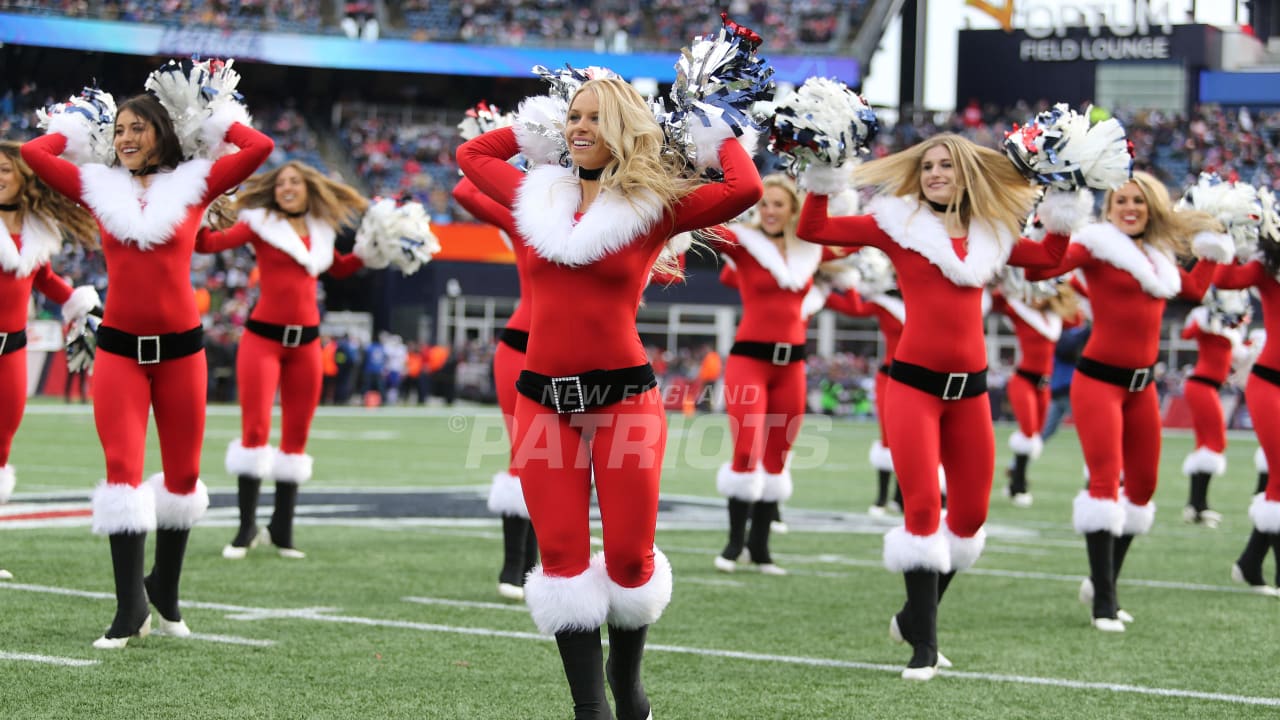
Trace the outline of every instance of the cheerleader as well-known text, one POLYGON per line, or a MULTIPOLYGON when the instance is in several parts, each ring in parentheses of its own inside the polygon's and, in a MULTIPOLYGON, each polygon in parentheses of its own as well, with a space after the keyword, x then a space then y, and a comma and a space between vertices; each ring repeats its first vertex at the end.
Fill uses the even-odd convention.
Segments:
POLYGON ((88 208, 99 223, 110 288, 98 334, 94 414, 106 461, 106 479, 95 488, 91 501, 94 533, 109 535, 118 609, 111 625, 93 646, 103 649, 123 649, 130 638, 148 634, 152 621, 148 599, 158 612, 157 631, 178 636, 191 634, 179 612, 179 581, 190 529, 208 507, 207 489, 199 477, 201 443, 204 435, 207 374, 202 329, 189 274, 197 229, 209 203, 244 180, 271 154, 273 141, 250 127, 244 107, 233 101, 220 105, 203 119, 198 133, 212 146, 226 141, 239 150, 215 159, 186 159, 171 115, 153 94, 143 94, 121 103, 116 113, 102 113, 114 128, 111 166, 89 160, 96 126, 79 112, 51 114, 47 134, 22 145, 22 156, 40 178, 60 193, 88 208), (149 413, 154 410, 164 471, 143 482, 146 431, 149 413), (157 533, 154 570, 144 578, 146 534, 153 529, 157 533), (84 159, 80 165, 59 156, 84 159))
POLYGON ((736 142, 722 142, 716 152, 725 181, 694 186, 671 163, 678 159, 662 153, 663 132, 643 98, 624 80, 606 78, 587 80, 571 97, 563 128, 572 168, 548 165, 523 173, 506 162, 523 149, 512 128, 497 129, 466 142, 456 153, 462 170, 483 192, 513 211, 518 232, 511 239, 528 245, 528 289, 534 299, 526 364, 517 382, 513 440, 526 504, 537 535, 543 562, 525 580, 526 602, 539 629, 556 637, 578 719, 611 717, 603 685, 607 673, 620 720, 648 718, 651 706, 639 677, 648 625, 660 617, 671 596, 671 566, 654 545, 659 483, 667 427, 661 397, 634 322, 641 292, 667 239, 681 232, 714 225, 737 217, 761 197, 761 184, 749 154, 736 142), (592 558, 588 512, 593 478, 604 530, 604 554, 592 558), (609 624, 610 654, 607 672, 602 672, 600 624, 609 624))
POLYGON ((1071 404, 1088 474, 1088 486, 1074 500, 1073 525, 1085 537, 1091 575, 1083 581, 1079 598, 1092 604, 1092 626, 1103 632, 1122 632, 1131 616, 1118 608, 1115 581, 1134 536, 1150 531, 1156 509, 1151 501, 1157 481, 1161 436, 1159 399, 1151 376, 1157 358, 1162 316, 1168 299, 1176 296, 1199 303, 1212 278, 1216 262, 1198 262, 1190 272, 1180 268, 1175 258, 1189 251, 1212 261, 1229 260, 1233 246, 1211 215, 1197 211, 1174 212, 1166 188, 1152 176, 1136 171, 1131 181, 1104 196, 1105 222, 1089 225, 1074 234, 1064 262, 1049 271, 1028 271, 1027 278, 1034 281, 1081 269, 1092 306, 1108 310, 1094 314, 1093 329, 1080 357, 1071 389, 1071 404))
POLYGON ((275 546, 280 557, 301 560, 306 554, 295 546, 293 531, 299 487, 313 476, 313 458, 305 452, 311 424, 320 399, 322 374, 317 287, 321 273, 341 280, 365 266, 357 255, 337 252, 334 242, 338 231, 354 222, 369 204, 354 188, 327 178, 316 169, 297 161, 290 161, 275 169, 251 177, 237 194, 234 209, 238 222, 223 230, 201 229, 196 251, 210 254, 249 244, 257 260, 260 294, 246 321, 235 357, 242 430, 241 437, 230 441, 225 458, 226 471, 237 478, 240 525, 237 534, 221 552, 225 559, 243 559, 249 550, 265 540, 275 546), (261 531, 255 523, 261 484, 265 477, 275 481, 274 510, 269 524, 261 531), (270 447, 271 413, 278 392, 280 398, 281 426, 279 448, 270 447))
MULTIPOLYGON (((1003 156, 952 134, 940 134, 899 153, 861 165, 854 172, 855 183, 875 185, 880 193, 867 205, 870 215, 828 218, 828 195, 840 191, 842 182, 831 168, 814 165, 801 175, 811 192, 803 207, 798 233, 803 238, 826 244, 875 246, 887 253, 896 270, 907 318, 886 382, 887 429, 903 494, 905 527, 894 528, 885 537, 885 565, 905 576, 907 604, 891 621, 890 636, 913 645, 913 655, 901 677, 928 681, 945 662, 937 650, 936 619, 937 603, 956 571, 968 569, 981 554, 995 454, 992 421, 986 390, 987 353, 983 328, 983 288, 1005 264, 1052 267, 1059 261, 1068 239, 1060 233, 1071 218, 1048 224, 1051 230, 1043 244, 1017 238, 1037 193, 1003 156), (945 470, 948 509, 943 532, 938 476, 939 461, 945 470)), ((1067 217, 1079 213, 1078 199, 1066 194, 1045 200, 1067 217)))

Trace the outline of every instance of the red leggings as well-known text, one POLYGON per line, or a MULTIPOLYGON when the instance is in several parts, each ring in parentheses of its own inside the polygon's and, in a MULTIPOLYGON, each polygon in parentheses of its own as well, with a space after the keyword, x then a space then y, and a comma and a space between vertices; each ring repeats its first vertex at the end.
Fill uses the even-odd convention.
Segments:
POLYGON ((887 385, 889 378, 888 373, 883 371, 878 371, 875 376, 875 409, 879 425, 881 446, 886 449, 890 448, 886 430, 886 403, 887 385))
POLYGON ((591 554, 589 516, 593 478, 603 526, 604 552, 609 578, 622 587, 633 588, 646 584, 655 570, 653 548, 658 507, 660 477, 667 436, 666 418, 659 389, 655 388, 604 408, 562 415, 522 395, 517 396, 515 412, 515 443, 525 501, 537 536, 545 575, 572 578, 588 570, 591 554))
POLYGON ((778 475, 784 470, 788 454, 798 434, 804 413, 806 392, 805 363, 797 362, 781 365, 754 358, 730 354, 726 364, 724 393, 733 444, 732 470, 739 473, 752 471, 762 464, 765 472, 778 475))
POLYGON ((1254 425, 1256 436, 1268 463, 1268 468, 1277 468, 1269 473, 1268 482, 1265 492, 1265 499, 1270 502, 1280 502, 1280 387, 1251 373, 1246 383, 1245 394, 1247 406, 1254 425))
POLYGON ((1007 393, 1012 410, 1022 435, 1029 438, 1039 434, 1043 428, 1047 415, 1050 398, 1049 388, 1039 388, 1028 379, 1015 373, 1008 382, 1007 393))
MULTIPOLYGON (((525 364, 525 354, 504 342, 498 342, 493 357, 494 376, 497 398, 509 439, 514 437, 513 423, 518 393, 515 387, 517 379, 525 364)), ((512 477, 519 477, 520 473, 516 466, 513 441, 508 472, 512 477)))
POLYGON ((0 356, 0 468, 8 464, 13 439, 23 418, 27 393, 27 358, 26 347, 0 356))
POLYGON ((287 348, 280 343, 246 331, 242 336, 237 353, 237 377, 242 419, 242 446, 247 449, 265 446, 269 442, 272 406, 279 389, 282 417, 280 451, 287 454, 301 454, 305 452, 310 426, 320 399, 322 380, 321 344, 314 341, 297 347, 287 348))
POLYGON ((1161 425, 1158 394, 1151 383, 1143 391, 1130 393, 1127 389, 1076 372, 1071 385, 1071 406, 1089 475, 1088 493, 1093 498, 1118 501, 1121 476, 1123 472, 1125 494, 1133 505, 1144 506, 1150 501, 1156 489, 1161 442, 1161 425))
POLYGON ((932 536, 938 531, 941 513, 938 467, 940 462, 946 474, 948 511, 947 526, 959 538, 969 538, 976 535, 986 520, 995 463, 995 444, 990 402, 987 394, 959 400, 944 400, 890 378, 887 384, 886 405, 892 409, 886 418, 889 439, 899 451, 894 453, 893 461, 903 495, 906 532, 916 536, 932 536))
POLYGON ((194 492, 199 475, 201 446, 204 437, 207 383, 206 353, 202 350, 195 354, 150 365, 139 365, 135 359, 100 351, 95 358, 94 418, 106 461, 107 484, 138 486, 142 483, 149 409, 155 411, 165 488, 174 495, 188 495, 194 492))
POLYGON ((1218 390, 1210 385, 1189 379, 1184 385, 1184 397, 1191 411, 1196 448, 1206 448, 1216 453, 1223 453, 1226 446, 1226 435, 1225 420, 1218 390))

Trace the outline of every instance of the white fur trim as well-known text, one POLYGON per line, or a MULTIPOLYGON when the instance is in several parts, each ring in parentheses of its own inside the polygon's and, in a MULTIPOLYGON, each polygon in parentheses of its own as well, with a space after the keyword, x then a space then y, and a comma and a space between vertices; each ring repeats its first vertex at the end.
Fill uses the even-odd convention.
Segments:
POLYGON ((744 472, 734 472, 730 463, 723 463, 717 473, 716 483, 718 492, 723 496, 748 502, 754 502, 761 499, 764 486, 764 478, 761 469, 744 472))
POLYGON ((817 283, 815 282, 806 294, 801 304, 801 316, 805 318, 811 317, 824 308, 831 291, 830 285, 823 283, 817 283))
POLYGON ((913 570, 934 570, 944 573, 951 571, 951 549, 944 534, 940 531, 928 536, 911 535, 902 525, 891 529, 884 535, 883 561, 886 568, 894 572, 903 572, 913 570))
POLYGON ((821 262, 823 246, 794 238, 786 240, 786 257, 778 248, 775 243, 754 227, 732 224, 727 227, 734 234, 742 248, 765 269, 772 275, 781 289, 799 292, 808 285, 821 262))
POLYGON ((742 136, 735 136, 733 128, 720 117, 714 117, 708 126, 699 121, 692 121, 686 124, 690 138, 694 141, 696 156, 696 166, 700 169, 709 167, 722 170, 719 155, 722 143, 733 138, 741 145, 748 155, 754 155, 758 144, 759 132, 749 127, 744 127, 742 136))
POLYGON ((492 480, 487 505, 490 512, 505 516, 517 516, 523 518, 529 518, 528 511, 522 490, 520 479, 504 471, 495 474, 492 480))
POLYGON ((549 635, 568 630, 587 631, 598 629, 606 620, 610 607, 608 582, 602 563, 591 563, 586 571, 574 577, 546 576, 541 563, 529 573, 524 586, 526 603, 535 624, 542 633, 549 635))
POLYGON ((249 208, 239 212, 239 219, 247 224, 260 239, 292 258, 312 276, 317 277, 332 265, 334 254, 335 229, 309 214, 305 217, 310 243, 309 248, 286 218, 264 208, 249 208))
POLYGON ((99 535, 130 533, 136 534, 154 531, 157 525, 155 496, 151 484, 142 484, 137 487, 124 484, 111 484, 102 479, 91 494, 92 532, 99 535))
POLYGON ((1223 263, 1229 262, 1234 258, 1235 248, 1231 236, 1223 233, 1199 232, 1192 239, 1192 251, 1197 257, 1214 262, 1223 263))
POLYGON ((46 134, 61 134, 66 140, 66 146, 62 153, 63 157, 74 164, 81 165, 98 161, 94 156, 93 144, 94 122, 78 112, 64 112, 50 115, 46 134))
POLYGON ((1048 340, 1055 342, 1060 338, 1062 330, 1062 317, 1056 313, 1046 313, 1032 308, 1017 298, 1005 297, 1006 303, 1016 316, 1048 340))
POLYGON ((1065 191, 1052 189, 1047 192, 1037 208, 1037 215, 1046 231, 1061 235, 1070 235, 1090 219, 1094 205, 1092 192, 1084 189, 1077 191, 1065 191))
POLYGON ((905 305, 901 298, 883 294, 878 294, 868 298, 867 301, 880 306, 901 323, 905 323, 906 319, 905 305))
POLYGON ((251 448, 244 448, 241 438, 236 438, 229 443, 225 458, 225 468, 228 473, 235 476, 246 475, 261 479, 269 476, 273 465, 276 451, 274 447, 267 445, 251 448))
POLYGON ((1118 501, 1098 499, 1089 495, 1087 491, 1081 491, 1073 500, 1073 526, 1076 532, 1083 534, 1101 531, 1107 531, 1116 536, 1123 534, 1125 522, 1125 512, 1118 501))
POLYGON ((90 310, 101 305, 100 299, 96 290, 91 286, 86 285, 75 288, 66 302, 62 305, 61 312, 63 323, 73 323, 84 320, 90 310))
POLYGON ((656 622, 670 603, 673 587, 673 572, 667 557, 654 546, 653 572, 648 582, 638 587, 628 588, 621 586, 608 577, 605 557, 603 553, 596 554, 601 565, 600 571, 605 574, 609 600, 607 624, 626 630, 636 629, 656 622))
POLYGON ((1258 447, 1255 452, 1254 456, 1255 470, 1259 473, 1265 473, 1269 472, 1269 467, 1267 459, 1262 448, 1258 447))
POLYGON ((0 222, 0 269, 24 279, 41 266, 49 262, 52 257, 61 250, 62 242, 60 232, 45 220, 28 212, 24 214, 21 236, 22 247, 20 252, 6 225, 0 222))
POLYGON ((1015 453, 1028 456, 1032 460, 1040 458, 1043 448, 1043 439, 1039 433, 1029 437, 1025 435, 1020 431, 1016 431, 1009 437, 1009 447, 1015 453))
POLYGON ((947 492, 946 471, 943 465, 939 464, 938 469, 938 480, 940 495, 945 499, 947 492))
POLYGON ((81 167, 82 197, 104 228, 122 243, 135 245, 144 250, 163 244, 171 238, 173 229, 185 219, 189 207, 201 203, 207 190, 207 179, 213 164, 211 160, 198 159, 184 162, 171 172, 155 174, 149 187, 144 189, 138 179, 130 175, 125 168, 92 164, 81 167))
POLYGON ((763 478, 763 487, 760 500, 766 502, 784 502, 792 496, 793 490, 793 485, 791 473, 789 467, 785 467, 780 473, 774 474, 766 472, 762 474, 763 478))
POLYGON ((1227 462, 1224 454, 1215 452, 1204 447, 1199 447, 1185 458, 1181 471, 1187 476, 1198 473, 1207 473, 1217 477, 1224 474, 1227 466, 1227 462))
POLYGON ((880 440, 876 440, 871 447, 869 454, 869 462, 875 469, 885 471, 893 472, 894 469, 892 456, 890 448, 884 446, 880 440))
POLYGON ((692 247, 694 239, 692 232, 681 232, 670 238, 665 245, 666 250, 677 256, 686 253, 692 247))
POLYGON ((520 152, 532 163, 546 165, 558 165, 567 148, 566 142, 561 135, 558 140, 543 133, 544 129, 553 128, 562 132, 568 108, 564 99, 546 95, 528 97, 520 103, 513 126, 513 130, 520 152))
POLYGON ((797 179, 798 187, 803 190, 817 194, 831 196, 837 195, 848 188, 850 183, 850 174, 847 168, 842 166, 833 166, 823 163, 813 162, 800 172, 797 179))
POLYGON ((181 495, 170 492, 164 485, 164 477, 162 473, 157 473, 147 480, 147 484, 152 485, 155 502, 156 527, 166 529, 190 529, 208 511, 209 499, 207 487, 201 480, 197 479, 192 493, 181 495))
POLYGON ((1178 268, 1172 256, 1149 245, 1140 250, 1134 241, 1110 223, 1094 223, 1087 226, 1072 236, 1071 242, 1085 247, 1094 258, 1131 274, 1147 293, 1154 297, 1167 299, 1177 295, 1181 288, 1181 280, 1178 268))
POLYGON ((1127 497, 1122 497, 1120 504, 1124 514, 1123 530, 1122 535, 1141 535, 1149 533, 1154 523, 1155 512, 1156 508, 1153 500, 1142 506, 1133 504, 1127 497))
POLYGON ((571 266, 588 265, 628 245, 654 227, 665 215, 664 207, 656 195, 644 191, 626 199, 603 190, 580 220, 575 224, 574 217, 581 199, 580 185, 572 170, 556 166, 540 166, 529 171, 517 192, 514 214, 517 226, 529 246, 541 257, 549 261, 571 266))
POLYGON ((6 503, 11 497, 16 485, 16 469, 10 464, 0 466, 0 504, 6 503))
POLYGON ((225 137, 231 126, 237 122, 248 127, 252 127, 252 122, 247 110, 241 103, 232 101, 222 103, 201 123, 200 132, 203 147, 208 149, 210 159, 214 159, 239 150, 235 146, 225 142, 225 137))
POLYGON ((963 261, 955 254, 950 237, 941 219, 931 212, 922 208, 914 198, 878 195, 868 203, 868 209, 881 229, 903 248, 914 251, 927 259, 955 284, 970 287, 984 287, 1006 263, 1016 242, 1005 227, 994 227, 980 220, 971 221, 968 233, 968 252, 963 261))
POLYGON ((949 548, 951 565, 951 571, 962 571, 967 570, 973 566, 981 555, 985 546, 986 536, 985 528, 980 528, 974 536, 966 538, 956 535, 944 525, 943 532, 949 548))
POLYGON ((291 454, 282 452, 277 448, 275 452, 269 477, 277 482, 290 482, 301 484, 311 480, 313 471, 313 457, 305 453, 291 454))
POLYGON ((1248 514, 1258 532, 1273 534, 1280 533, 1280 502, 1268 501, 1264 493, 1258 493, 1254 497, 1249 507, 1248 514))

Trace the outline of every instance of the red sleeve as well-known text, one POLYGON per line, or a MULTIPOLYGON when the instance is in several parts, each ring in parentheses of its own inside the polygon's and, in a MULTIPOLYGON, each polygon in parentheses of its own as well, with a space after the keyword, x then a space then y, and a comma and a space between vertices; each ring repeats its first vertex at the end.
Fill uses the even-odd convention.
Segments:
POLYGON ((455 186, 452 192, 454 199, 468 212, 480 221, 507 231, 510 236, 514 227, 514 222, 511 212, 508 208, 484 193, 467 177, 463 177, 455 186))
POLYGON ((1027 238, 1020 238, 1014 247, 1007 264, 1020 267, 1044 269, 1057 267, 1066 253, 1069 243, 1070 236, 1056 233, 1048 233, 1042 242, 1033 241, 1027 238))
POLYGON ((812 193, 805 198, 797 228, 797 236, 804 240, 825 245, 850 246, 869 245, 890 252, 890 246, 895 244, 879 227, 872 215, 828 217, 828 195, 812 193))
POLYGON ((515 193, 523 178, 523 172, 508 163, 508 159, 519 153, 519 147, 512 128, 506 127, 485 133, 463 144, 456 152, 457 161, 466 178, 470 180, 485 194, 506 208, 514 207, 515 193))
POLYGON ((252 241, 256 235, 246 223, 238 222, 225 230, 218 231, 205 227, 200 228, 196 236, 195 253, 210 254, 242 246, 252 241))
POLYGON ((1218 265, 1214 275, 1213 284, 1222 289, 1244 289, 1261 285, 1266 275, 1266 270, 1261 262, 1255 260, 1243 265, 1218 265))
POLYGON ((1213 280, 1219 264, 1215 262, 1204 260, 1198 260, 1190 272, 1180 269, 1181 287, 1178 297, 1195 302, 1200 302, 1213 280))
POLYGON ((359 257, 353 254, 345 254, 335 251, 333 262, 325 273, 335 279, 345 279, 364 267, 363 262, 359 257))
POLYGON ((1199 326, 1193 321, 1184 326, 1181 332, 1181 338, 1191 340, 1199 335, 1199 326))
POLYGON ((227 131, 225 139, 239 148, 239 151, 222 157, 215 162, 210 172, 204 203, 207 203, 246 180, 269 156, 274 148, 274 141, 264 134, 252 128, 237 122, 232 124, 227 131))
POLYGON ((52 271, 51 265, 46 263, 36 270, 33 279, 33 286, 40 292, 59 305, 63 304, 70 298, 73 289, 66 281, 52 271))
POLYGON ((1063 275, 1083 265, 1092 259, 1092 254, 1082 245, 1077 244, 1069 246, 1057 266, 1034 268, 1027 268, 1025 275, 1028 281, 1046 280, 1063 275))
POLYGON ((722 284, 728 287, 735 289, 739 288, 738 276, 735 268, 725 263, 720 270, 719 279, 722 284))
POLYGON ((867 317, 875 315, 875 309, 871 303, 864 302, 857 292, 853 290, 848 290, 843 292, 833 292, 828 295, 825 306, 843 314, 854 317, 867 317))
POLYGON ((676 262, 679 269, 679 274, 661 271, 656 268, 651 271, 650 281, 655 282, 664 286, 668 286, 685 281, 684 273, 686 266, 685 254, 681 253, 676 256, 676 262))
POLYGON ((31 140, 21 146, 20 151, 22 158, 43 181, 59 193, 75 201, 83 204, 79 169, 76 165, 59 157, 66 147, 67 139, 59 133, 52 133, 31 140))
POLYGON ((1009 307, 1008 302, 1000 292, 991 292, 991 299, 992 302, 990 312, 992 313, 1007 314, 1009 307))
POLYGON ((740 215, 761 199, 763 192, 763 187, 759 174, 751 157, 737 141, 727 140, 721 143, 719 155, 724 174, 723 181, 704 184, 679 200, 675 208, 675 226, 670 235, 712 226, 732 219, 740 215))

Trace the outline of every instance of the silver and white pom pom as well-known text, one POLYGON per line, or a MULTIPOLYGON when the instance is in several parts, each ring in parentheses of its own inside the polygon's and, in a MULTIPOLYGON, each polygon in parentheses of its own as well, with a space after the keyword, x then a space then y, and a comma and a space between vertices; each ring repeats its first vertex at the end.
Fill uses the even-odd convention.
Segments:
POLYGON ((1280 206, 1271 190, 1266 188, 1262 188, 1257 191, 1260 208, 1260 216, 1259 237, 1273 243, 1280 243, 1280 206))
POLYGON ((1064 190, 1074 190, 1086 187, 1104 190, 1118 188, 1132 177, 1132 157, 1123 126, 1114 117, 1092 125, 1087 114, 1077 113, 1064 103, 1059 103, 1050 110, 1040 113, 1023 126, 1017 126, 1005 137, 1004 152, 1024 176, 1037 183, 1064 190))
POLYGON ((67 146, 63 154, 76 165, 89 163, 110 164, 115 160, 114 139, 114 126, 117 107, 112 95, 95 87, 86 87, 77 96, 72 96, 64 103, 59 103, 36 111, 38 127, 47 132, 59 132, 68 138, 67 146))
POLYGON ((883 294, 896 288, 896 277, 894 268, 891 261, 885 253, 877 248, 864 247, 856 253, 850 256, 849 263, 857 269, 859 278, 855 289, 861 294, 868 297, 883 294))
POLYGON ((777 103, 769 145, 770 149, 783 157, 790 172, 797 174, 814 162, 836 167, 853 159, 860 153, 867 151, 879 128, 878 121, 871 107, 859 96, 838 80, 820 77, 810 77, 794 93, 777 103))
POLYGON ((170 61, 150 74, 145 83, 145 88, 153 93, 171 117, 185 158, 215 159, 234 150, 223 142, 223 136, 233 120, 248 123, 248 116, 237 88, 241 76, 233 68, 234 59, 193 60, 186 62, 170 61))
POLYGON ((1223 181, 1216 173, 1200 173, 1196 184, 1187 189, 1177 204, 1177 209, 1190 208, 1202 211, 1214 216, 1226 227, 1236 247, 1236 257, 1249 258, 1256 249, 1262 216, 1262 207, 1257 190, 1253 186, 1244 183, 1223 181))
POLYGON ((411 275, 440 251, 440 246, 430 227, 429 216, 419 202, 409 202, 399 206, 393 199, 382 199, 373 203, 367 210, 357 231, 353 253, 358 256, 367 268, 378 269, 394 266, 406 275, 411 275))
POLYGON ((482 101, 466 111, 464 119, 456 125, 460 135, 464 140, 469 140, 480 135, 493 130, 513 125, 515 119, 511 113, 503 113, 498 107, 489 105, 486 101, 482 101))
POLYGON ((524 99, 520 104, 513 122, 513 128, 520 151, 531 163, 552 165, 568 163, 568 146, 564 131, 568 105, 567 101, 555 94, 534 96, 524 99))

